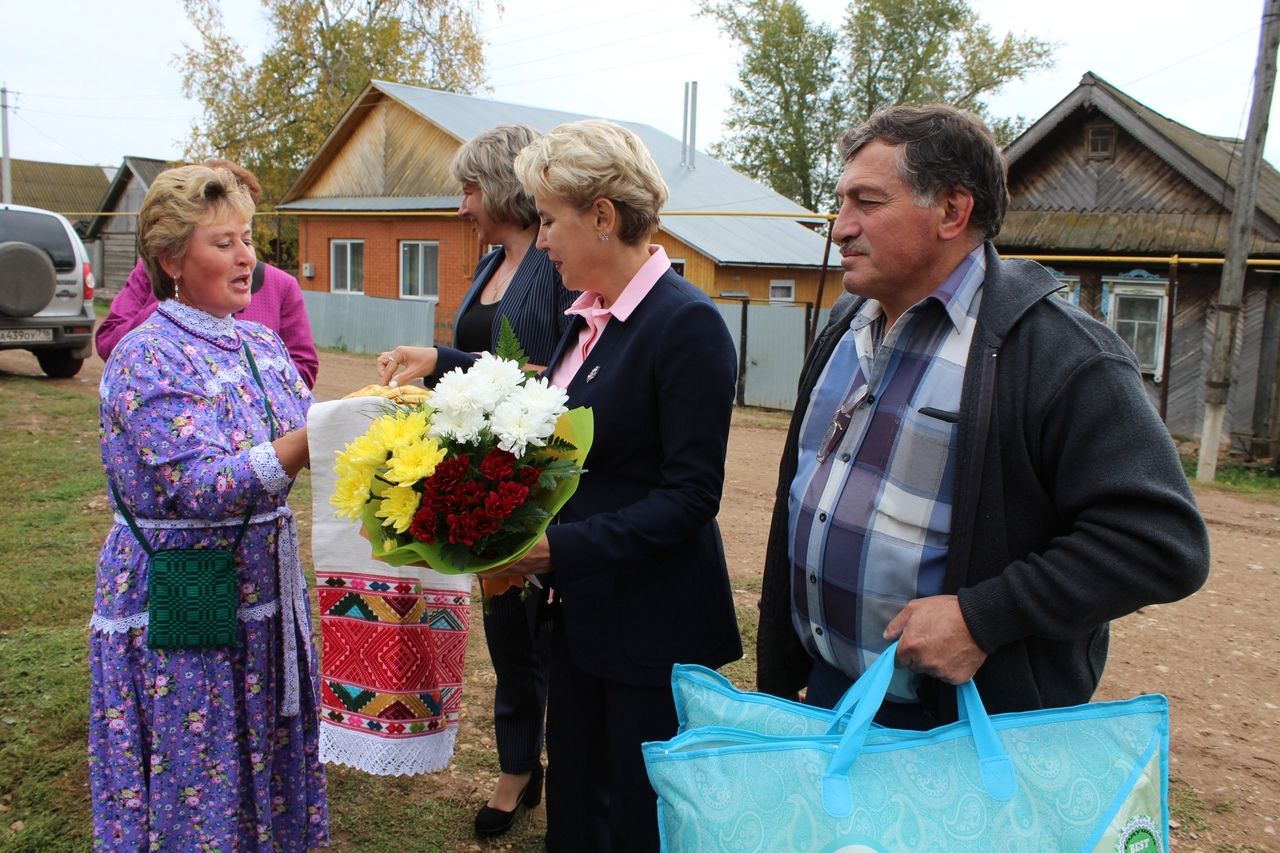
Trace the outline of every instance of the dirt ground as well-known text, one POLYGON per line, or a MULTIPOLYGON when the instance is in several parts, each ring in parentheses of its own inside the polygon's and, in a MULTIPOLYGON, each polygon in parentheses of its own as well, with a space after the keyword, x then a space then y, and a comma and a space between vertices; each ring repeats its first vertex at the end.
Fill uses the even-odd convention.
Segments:
MULTIPOLYGON (((1114 624, 1110 659, 1097 699, 1120 699, 1147 692, 1162 692, 1171 700, 1171 773, 1182 783, 1173 787, 1173 845, 1182 851, 1280 851, 1280 634, 1272 608, 1280 605, 1280 502, 1248 498, 1211 489, 1199 489, 1196 494, 1209 527, 1213 552, 1211 577, 1201 592, 1179 603, 1146 608, 1114 624)), ((786 419, 777 413, 742 411, 735 415, 720 522, 740 604, 753 605, 764 547, 786 419)), ((322 353, 318 399, 332 399, 375 380, 370 357, 326 352, 322 353)), ((7 375, 40 375, 35 359, 23 351, 0 351, 0 379, 7 375)), ((102 363, 95 358, 73 379, 48 381, 96 394, 102 363)))

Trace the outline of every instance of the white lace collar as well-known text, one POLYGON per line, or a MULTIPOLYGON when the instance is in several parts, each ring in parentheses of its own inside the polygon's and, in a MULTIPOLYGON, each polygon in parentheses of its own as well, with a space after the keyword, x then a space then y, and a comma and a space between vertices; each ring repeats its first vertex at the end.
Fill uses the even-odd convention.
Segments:
POLYGON ((219 318, 173 299, 168 299, 160 303, 158 310, 171 321, 195 335, 223 348, 232 349, 240 348, 240 341, 237 323, 233 316, 219 318))

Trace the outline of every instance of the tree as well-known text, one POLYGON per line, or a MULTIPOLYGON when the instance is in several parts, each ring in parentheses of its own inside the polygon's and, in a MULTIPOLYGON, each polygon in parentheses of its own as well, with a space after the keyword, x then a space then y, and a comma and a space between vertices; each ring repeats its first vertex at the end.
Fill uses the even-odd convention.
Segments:
POLYGON ((982 115, 1004 145, 1026 125, 1022 117, 998 118, 991 115, 986 100, 1008 82, 1052 65, 1053 44, 1038 38, 1009 34, 997 39, 964 0, 852 0, 839 31, 809 19, 796 0, 703 0, 700 13, 717 19, 722 30, 745 48, 737 87, 732 88, 725 138, 711 147, 712 153, 812 210, 830 206, 841 169, 834 147, 840 131, 860 124, 879 108, 895 104, 948 103, 982 115))
POLYGON ((834 145, 840 107, 833 87, 837 68, 835 58, 836 34, 829 26, 811 21, 797 0, 751 0, 714 3, 703 1, 700 13, 718 20, 720 28, 745 49, 740 69, 740 86, 731 89, 731 101, 725 124, 728 137, 712 146, 711 153, 812 210, 831 199, 839 170, 834 145))
POLYGON ((848 7, 842 31, 846 49, 845 74, 848 96, 846 118, 850 125, 861 123, 880 108, 891 105, 913 105, 945 103, 974 112, 986 120, 1002 144, 1011 141, 1026 123, 1020 117, 995 119, 990 115, 986 100, 1008 82, 1052 65, 1053 43, 1036 38, 1008 33, 998 40, 964 0, 853 0, 848 7))
POLYGON ((183 0, 186 14, 198 33, 198 45, 186 45, 176 60, 183 73, 184 93, 200 102, 204 113, 187 142, 187 156, 196 159, 214 155, 239 162, 256 173, 263 187, 263 201, 269 205, 280 198, 369 80, 378 78, 466 93, 474 92, 484 81, 483 44, 477 29, 478 0, 261 0, 272 35, 258 63, 247 63, 243 49, 225 30, 218 0, 183 0))

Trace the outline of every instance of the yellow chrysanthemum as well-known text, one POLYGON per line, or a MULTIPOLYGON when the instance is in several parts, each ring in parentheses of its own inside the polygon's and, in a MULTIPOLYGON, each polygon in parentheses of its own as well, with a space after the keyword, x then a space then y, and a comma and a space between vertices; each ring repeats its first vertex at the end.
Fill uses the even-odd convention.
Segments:
POLYGON ((337 515, 354 519, 359 519, 369 498, 369 479, 361 479, 354 477, 340 477, 335 485, 334 493, 328 501, 337 509, 337 515))
POLYGON ((386 478, 397 484, 412 484, 433 474, 438 464, 444 459, 446 452, 434 439, 417 440, 417 441, 396 447, 388 464, 386 478))
POLYGON ((383 464, 390 448, 381 441, 377 430, 372 427, 369 431, 350 442, 344 448, 337 456, 338 464, 347 463, 358 466, 379 465, 383 464))
POLYGON ((398 533, 404 533, 408 528, 419 505, 421 495, 411 488, 402 486, 392 486, 385 490, 376 513, 377 517, 385 519, 383 526, 391 526, 398 533))
POLYGON ((426 412, 420 410, 408 411, 401 410, 396 416, 380 418, 371 429, 386 450, 393 451, 397 448, 420 440, 426 435, 428 427, 428 417, 426 412))

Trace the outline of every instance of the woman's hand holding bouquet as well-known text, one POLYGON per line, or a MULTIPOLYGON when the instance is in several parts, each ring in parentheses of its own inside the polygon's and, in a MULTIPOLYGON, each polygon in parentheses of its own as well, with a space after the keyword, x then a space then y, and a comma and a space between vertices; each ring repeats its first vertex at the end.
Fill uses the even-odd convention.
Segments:
POLYGON ((443 573, 477 573, 508 565, 528 552, 542 537, 550 521, 575 491, 592 438, 592 417, 589 409, 566 410, 567 393, 520 367, 527 359, 505 321, 496 355, 485 354, 465 372, 457 368, 441 378, 424 403, 405 405, 388 401, 367 431, 338 453, 336 461, 337 485, 331 501, 340 515, 361 521, 374 557, 392 565, 423 564, 443 573))

